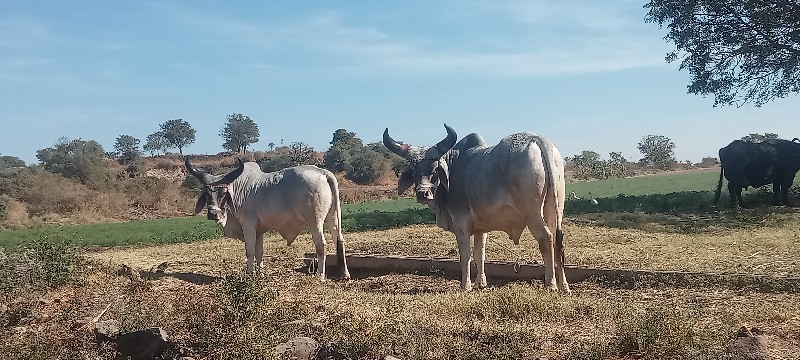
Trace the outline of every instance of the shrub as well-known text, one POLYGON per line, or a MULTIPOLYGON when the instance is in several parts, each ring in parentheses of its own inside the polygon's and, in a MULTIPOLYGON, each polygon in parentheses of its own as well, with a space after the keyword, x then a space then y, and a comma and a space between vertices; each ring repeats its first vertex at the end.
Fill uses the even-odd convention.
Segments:
POLYGON ((2 221, 6 219, 7 215, 7 205, 5 199, 4 200, 1 196, 0 199, 0 221, 2 221))
POLYGON ((358 184, 367 184, 374 183, 383 177, 386 173, 389 167, 388 160, 376 151, 369 149, 364 149, 361 153, 351 156, 347 164, 347 173, 346 178, 358 184))
POLYGON ((69 241, 54 241, 42 238, 21 247, 10 253, 6 253, 0 248, 0 290, 22 290, 26 288, 53 287, 63 285, 75 278, 76 274, 83 264, 83 258, 79 255, 77 246, 69 241))

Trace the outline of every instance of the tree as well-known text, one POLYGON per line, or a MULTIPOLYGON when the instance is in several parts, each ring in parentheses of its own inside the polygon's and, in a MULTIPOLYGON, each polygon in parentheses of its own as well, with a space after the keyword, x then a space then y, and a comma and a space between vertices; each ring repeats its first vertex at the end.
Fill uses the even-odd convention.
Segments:
POLYGON ((158 131, 147 136, 146 142, 143 146, 143 150, 148 151, 151 155, 151 156, 157 153, 165 152, 169 147, 169 143, 165 137, 163 131, 158 131))
POLYGON ((0 170, 4 170, 9 168, 18 167, 25 167, 26 163, 21 159, 17 157, 13 156, 0 156, 0 170))
POLYGON ((275 143, 273 142, 268 143, 267 145, 270 149, 270 151, 273 151, 275 147, 275 143))
POLYGON ((757 133, 752 133, 746 136, 745 136, 740 139, 741 141, 758 143, 762 142, 766 140, 774 139, 778 139, 778 134, 772 133, 759 134, 757 133))
POLYGON ((242 114, 231 114, 227 116, 227 122, 224 128, 220 132, 220 136, 224 139, 223 148, 236 153, 246 152, 246 147, 259 141, 259 130, 257 124, 247 116, 242 114))
POLYGON ((180 155, 182 155, 182 149, 195 141, 195 131, 188 122, 182 119, 172 119, 160 125, 163 136, 166 140, 170 148, 178 147, 180 155))
POLYGON ((354 132, 347 131, 346 129, 338 129, 333 133, 333 137, 330 143, 331 146, 325 155, 324 166, 332 171, 344 171, 347 163, 349 159, 352 155, 361 151, 363 147, 363 143, 361 139, 358 138, 354 132))
POLYGON ((310 164, 311 160, 313 157, 314 150, 304 142, 294 142, 289 145, 288 151, 288 155, 290 162, 291 166, 296 166, 306 164, 310 164))
POLYGON ((673 162, 675 162, 674 151, 675 145, 673 141, 667 137, 662 135, 647 135, 640 141, 637 147, 644 157, 641 161, 643 164, 655 166, 657 169, 668 170, 673 162))
POLYGON ((609 175, 606 167, 606 163, 601 159, 599 154, 593 151, 585 150, 579 155, 566 159, 574 164, 574 176, 579 179, 606 179, 609 175))
POLYGON ((60 138, 53 147, 42 149, 37 151, 37 157, 42 163, 45 170, 62 175, 66 177, 76 179, 87 185, 94 187, 108 186, 111 182, 111 176, 104 163, 104 159, 105 153, 101 145, 94 140, 86 141, 80 139, 72 140, 65 138, 60 138))
POLYGON ((650 9, 644 21, 668 27, 669 31, 665 39, 675 44, 676 50, 667 54, 666 61, 671 62, 681 58, 680 70, 688 69, 692 79, 687 92, 704 96, 712 93, 715 97, 714 105, 733 105, 739 106, 752 101, 757 107, 800 90, 800 15, 800 4, 795 0, 699 0, 693 1, 652 0, 644 7, 650 9))
POLYGON ((627 159, 623 156, 621 152, 611 152, 609 155, 609 159, 607 162, 607 166, 610 171, 610 176, 615 177, 625 177, 630 175, 629 163, 627 159))
POLYGON ((114 154, 121 164, 128 164, 136 158, 141 158, 142 154, 139 148, 140 140, 130 135, 120 135, 116 140, 114 147, 115 151, 114 154))

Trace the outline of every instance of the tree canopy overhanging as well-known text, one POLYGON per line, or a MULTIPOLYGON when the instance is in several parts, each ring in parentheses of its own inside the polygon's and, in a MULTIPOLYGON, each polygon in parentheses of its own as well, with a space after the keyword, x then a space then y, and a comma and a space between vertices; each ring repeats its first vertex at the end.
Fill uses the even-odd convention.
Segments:
POLYGON ((692 81, 687 87, 689 93, 705 96, 714 94, 714 105, 732 105, 741 106, 749 102, 758 106, 800 91, 800 5, 797 0, 697 0, 693 1, 675 0, 651 0, 645 6, 649 11, 644 21, 668 27, 668 32, 664 39, 675 44, 676 50, 668 53, 665 59, 669 62, 681 59, 680 69, 689 71, 692 81))

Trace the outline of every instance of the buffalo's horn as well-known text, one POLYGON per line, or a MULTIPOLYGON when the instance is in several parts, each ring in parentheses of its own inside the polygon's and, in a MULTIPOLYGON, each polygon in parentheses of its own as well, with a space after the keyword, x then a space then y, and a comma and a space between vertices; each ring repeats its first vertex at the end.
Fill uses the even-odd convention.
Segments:
POLYGON ((406 158, 408 152, 409 146, 406 144, 399 143, 390 137, 388 130, 388 128, 386 128, 383 134, 383 142, 386 147, 391 151, 396 154, 402 157, 406 158))
POLYGON ((244 168, 244 164, 241 158, 237 158, 238 165, 237 169, 234 170, 225 175, 220 175, 221 179, 218 179, 212 182, 211 185, 229 184, 238 178, 243 172, 244 168))
POLYGON ((454 146, 457 140, 457 135, 455 131, 450 127, 444 123, 447 133, 447 137, 435 145, 440 154, 444 154, 454 146))

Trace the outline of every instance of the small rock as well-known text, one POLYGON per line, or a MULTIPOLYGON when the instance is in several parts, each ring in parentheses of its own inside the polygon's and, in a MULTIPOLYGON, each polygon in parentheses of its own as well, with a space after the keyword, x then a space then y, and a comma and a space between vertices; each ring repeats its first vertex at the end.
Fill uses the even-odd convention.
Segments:
POLYGON ((169 338, 166 332, 161 328, 150 328, 136 331, 119 336, 116 347, 118 352, 125 357, 130 356, 132 360, 141 360, 152 359, 165 353, 170 348, 169 338))
POLYGON ((386 355, 383 359, 384 360, 400 360, 400 359, 390 355, 386 355))
POLYGON ((0 303, 0 315, 1 315, 7 312, 8 310, 9 309, 7 305, 3 303, 0 303))
POLYGON ((100 321, 94 324, 94 331, 96 342, 100 343, 107 342, 111 342, 116 341, 120 334, 119 321, 113 320, 108 320, 100 321))
POLYGON ((301 360, 310 360, 314 359, 321 345, 314 339, 307 337, 297 337, 284 343, 280 344, 275 347, 275 351, 278 356, 282 358, 301 360))
POLYGON ((764 332, 756 328, 749 330, 745 327, 741 327, 734 338, 726 349, 725 360, 768 360, 772 358, 769 355, 767 339, 763 334, 764 332))

